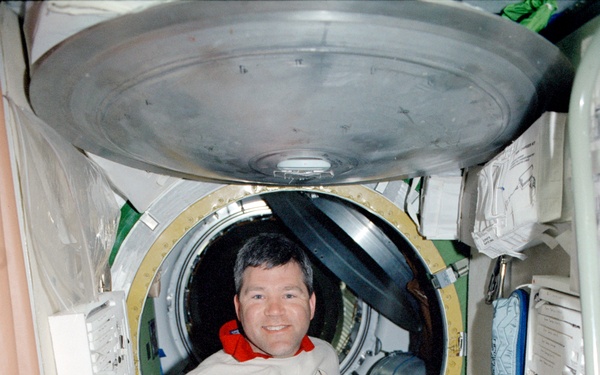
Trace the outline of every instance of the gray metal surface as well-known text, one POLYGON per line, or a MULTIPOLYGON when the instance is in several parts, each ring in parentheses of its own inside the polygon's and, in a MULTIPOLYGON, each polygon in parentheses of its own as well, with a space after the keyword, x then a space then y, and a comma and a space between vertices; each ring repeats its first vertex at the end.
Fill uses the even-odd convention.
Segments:
MULTIPOLYGON (((314 198, 309 201, 329 218, 353 240, 380 267, 386 277, 403 291, 406 291, 407 285, 414 277, 413 273, 404 256, 398 248, 383 231, 368 218, 354 207, 343 203, 343 201, 329 198, 314 198)), ((414 250, 408 242, 405 243, 412 251, 414 250)))
POLYGON ((569 63, 553 45, 518 24, 464 6, 414 1, 378 2, 175 2, 111 20, 76 34, 45 55, 32 68, 30 98, 36 113, 78 147, 126 165, 181 177, 243 183, 317 185, 356 183, 436 173, 486 161, 545 110, 561 110, 561 102, 568 97, 573 72, 569 63))
POLYGON ((369 220, 360 213, 347 206, 343 208, 334 207, 343 204, 332 198, 320 198, 312 199, 301 193, 295 192, 280 192, 276 194, 267 194, 262 197, 276 215, 304 245, 312 253, 352 290, 376 310, 385 316, 395 324, 411 332, 421 331, 423 326, 416 302, 407 289, 407 283, 413 279, 413 275, 402 255, 394 244, 381 231, 373 230, 369 220), (337 222, 342 211, 353 219, 337 222), (329 203, 314 203, 326 199, 332 199, 329 203), (378 243, 382 248, 371 246, 378 243))
POLYGON ((398 352, 393 352, 388 355, 376 363, 376 365, 371 368, 368 375, 397 375, 401 374, 422 375, 426 375, 426 367, 424 362, 419 358, 417 356, 410 353, 398 352))

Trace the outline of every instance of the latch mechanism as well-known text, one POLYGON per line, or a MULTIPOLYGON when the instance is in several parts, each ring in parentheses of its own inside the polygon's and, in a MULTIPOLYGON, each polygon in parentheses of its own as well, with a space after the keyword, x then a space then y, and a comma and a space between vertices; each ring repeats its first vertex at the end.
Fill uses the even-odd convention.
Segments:
POLYGON ((469 268, 469 258, 464 258, 447 267, 447 268, 432 275, 432 282, 435 288, 440 289, 452 284, 458 280, 461 277, 468 274, 469 268))

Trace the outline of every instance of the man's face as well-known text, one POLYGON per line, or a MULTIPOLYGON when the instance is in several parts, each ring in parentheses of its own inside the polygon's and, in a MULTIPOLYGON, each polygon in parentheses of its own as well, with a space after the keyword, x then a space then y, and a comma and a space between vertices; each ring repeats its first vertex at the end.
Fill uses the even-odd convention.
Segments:
POLYGON ((316 299, 314 293, 310 296, 304 283, 300 266, 295 262, 291 262, 284 265, 267 269, 260 267, 249 267, 244 271, 242 279, 242 287, 239 294, 234 297, 234 302, 237 316, 252 347, 255 352, 271 355, 276 358, 292 357, 298 350, 302 339, 308 330, 310 322, 314 315, 316 299))

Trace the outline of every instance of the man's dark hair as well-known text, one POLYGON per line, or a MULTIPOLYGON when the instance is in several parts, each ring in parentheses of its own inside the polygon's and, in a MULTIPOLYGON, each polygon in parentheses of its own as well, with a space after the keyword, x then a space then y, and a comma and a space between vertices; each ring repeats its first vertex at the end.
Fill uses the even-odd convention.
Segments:
POLYGON ((313 273, 310 261, 304 251, 295 243, 283 235, 274 233, 264 233, 250 238, 238 252, 234 268, 234 277, 236 293, 239 295, 242 287, 242 278, 244 270, 248 267, 263 267, 267 270, 278 266, 282 266, 290 262, 295 262, 299 265, 303 275, 304 281, 310 296, 313 292, 313 273))

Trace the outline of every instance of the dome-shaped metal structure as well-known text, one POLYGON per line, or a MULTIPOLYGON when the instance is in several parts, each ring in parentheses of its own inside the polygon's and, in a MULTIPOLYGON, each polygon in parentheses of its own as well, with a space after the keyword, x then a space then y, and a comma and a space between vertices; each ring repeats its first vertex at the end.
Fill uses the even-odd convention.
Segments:
POLYGON ((38 60, 32 68, 30 98, 36 113, 81 149, 137 168, 188 178, 243 183, 310 185, 347 184, 436 173, 484 162, 545 110, 557 108, 567 96, 573 72, 569 63, 554 45, 522 26, 469 7, 417 1, 287 2, 191 2, 169 3, 100 23, 67 39, 38 60))

